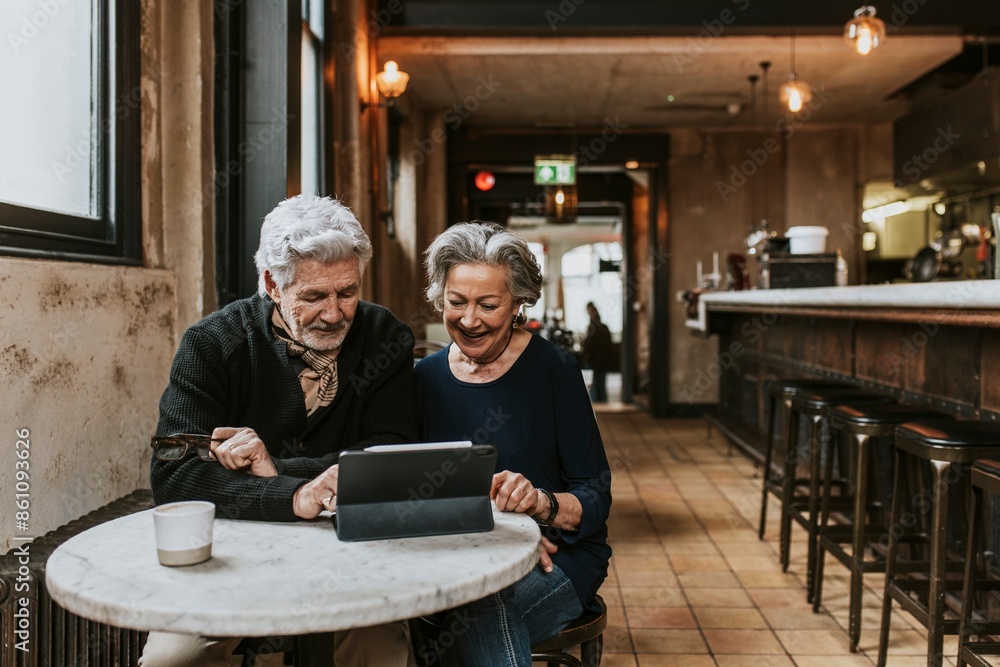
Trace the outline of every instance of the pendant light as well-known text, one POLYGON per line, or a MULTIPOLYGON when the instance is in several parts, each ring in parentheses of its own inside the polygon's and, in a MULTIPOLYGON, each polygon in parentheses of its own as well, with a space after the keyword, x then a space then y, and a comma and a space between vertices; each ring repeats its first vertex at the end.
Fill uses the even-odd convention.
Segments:
MULTIPOLYGON (((759 78, 756 74, 748 75, 748 81, 750 85, 751 128, 754 133, 758 132, 757 119, 757 98, 756 89, 759 78)), ((757 223, 758 208, 757 195, 758 188, 757 183, 753 183, 750 189, 750 206, 751 210, 750 217, 750 228, 753 229, 757 223)), ((754 255, 754 250, 751 246, 750 253, 754 255)))
POLYGON ((791 35, 791 65, 789 81, 782 85, 779 90, 779 98, 786 106, 790 112, 795 113, 801 110, 803 106, 811 100, 813 95, 811 88, 808 83, 797 78, 795 67, 795 37, 794 26, 791 35))
POLYGON ((852 45, 855 51, 861 55, 866 55, 879 46, 886 39, 886 27, 884 22, 876 16, 876 7, 869 5, 865 5, 856 10, 852 19, 845 24, 844 36, 852 45))

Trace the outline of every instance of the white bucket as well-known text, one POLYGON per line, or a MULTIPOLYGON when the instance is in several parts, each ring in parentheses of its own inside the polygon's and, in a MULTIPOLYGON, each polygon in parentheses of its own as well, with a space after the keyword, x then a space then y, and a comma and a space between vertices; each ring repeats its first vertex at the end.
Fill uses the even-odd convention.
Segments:
POLYGON ((821 226, 795 226, 790 228, 785 232, 785 236, 789 239, 789 251, 793 254, 816 254, 825 252, 827 235, 829 235, 829 230, 821 226))

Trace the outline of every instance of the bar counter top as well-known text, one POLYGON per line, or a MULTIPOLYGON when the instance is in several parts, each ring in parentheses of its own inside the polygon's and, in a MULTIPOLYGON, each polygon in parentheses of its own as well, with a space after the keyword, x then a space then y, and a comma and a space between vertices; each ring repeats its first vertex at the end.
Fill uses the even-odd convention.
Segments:
POLYGON ((778 312, 789 315, 825 317, 849 317, 854 319, 911 322, 935 321, 953 324, 992 327, 1000 327, 1000 280, 967 280, 858 286, 710 292, 700 294, 698 304, 698 318, 685 321, 688 328, 703 334, 717 332, 709 316, 719 313, 747 313, 778 312))

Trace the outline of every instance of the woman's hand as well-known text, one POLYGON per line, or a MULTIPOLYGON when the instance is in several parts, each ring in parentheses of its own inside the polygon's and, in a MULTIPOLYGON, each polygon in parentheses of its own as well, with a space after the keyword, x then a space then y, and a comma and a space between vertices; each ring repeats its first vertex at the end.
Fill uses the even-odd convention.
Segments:
POLYGON ((490 492, 490 496, 499 511, 526 513, 532 516, 540 513, 539 496, 544 496, 521 474, 506 470, 494 475, 490 492))
POLYGON ((314 519, 324 509, 332 511, 336 508, 336 499, 339 465, 335 464, 308 483, 300 487, 293 496, 293 511, 300 519, 314 519))
POLYGON ((213 454, 222 466, 231 470, 244 470, 248 468, 250 473, 257 476, 266 477, 276 476, 277 472, 274 464, 263 442, 252 428, 220 427, 213 430, 211 447, 213 454))

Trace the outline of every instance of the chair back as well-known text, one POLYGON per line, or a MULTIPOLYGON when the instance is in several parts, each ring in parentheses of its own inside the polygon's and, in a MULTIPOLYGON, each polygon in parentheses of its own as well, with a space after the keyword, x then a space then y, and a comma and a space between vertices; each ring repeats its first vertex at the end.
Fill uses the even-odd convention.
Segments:
POLYGON ((421 339, 415 341, 414 348, 414 357, 415 361, 421 359, 447 347, 449 343, 433 340, 427 340, 421 339))
POLYGON ((603 646, 603 633, 607 625, 607 608, 602 598, 598 595, 595 599, 601 610, 595 612, 585 612, 576 620, 553 637, 537 644, 532 647, 532 662, 569 665, 579 667, 599 667, 603 646), (580 659, 567 652, 567 649, 580 645, 580 659))

